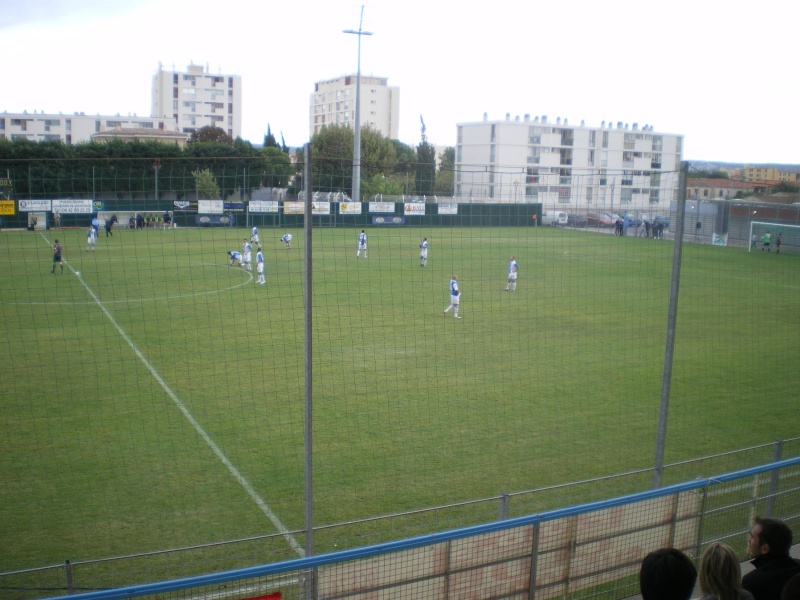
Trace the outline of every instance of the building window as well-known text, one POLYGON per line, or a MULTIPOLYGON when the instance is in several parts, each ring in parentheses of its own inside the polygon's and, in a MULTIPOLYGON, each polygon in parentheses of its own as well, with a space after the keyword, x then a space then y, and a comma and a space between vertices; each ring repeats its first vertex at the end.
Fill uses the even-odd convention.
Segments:
POLYGON ((558 187, 558 203, 569 203, 571 198, 571 187, 558 187))
POLYGON ((587 162, 589 166, 594 166, 595 162, 595 152, 593 149, 589 150, 588 155, 587 162))
POLYGON ((587 204, 592 204, 593 196, 593 187, 591 186, 587 186, 586 190, 585 199, 587 204))
POLYGON ((633 190, 629 188, 623 188, 621 191, 620 202, 624 204, 628 204, 632 202, 632 196, 633 190))
POLYGON ((184 87, 182 90, 183 95, 188 96, 192 96, 192 97, 196 96, 196 89, 194 88, 190 88, 184 87))
POLYGON ((110 120, 106 122, 106 127, 111 128, 121 127, 123 122, 114 120, 110 120))
POLYGON ((602 148, 608 148, 609 142, 609 138, 608 131, 603 131, 602 134, 602 148))
POLYGON ((633 150, 635 147, 635 134, 625 133, 624 136, 624 150, 633 150))
POLYGON ((663 151, 663 137, 659 135, 654 135, 652 139, 653 139, 652 146, 652 150, 655 152, 659 152, 663 151))

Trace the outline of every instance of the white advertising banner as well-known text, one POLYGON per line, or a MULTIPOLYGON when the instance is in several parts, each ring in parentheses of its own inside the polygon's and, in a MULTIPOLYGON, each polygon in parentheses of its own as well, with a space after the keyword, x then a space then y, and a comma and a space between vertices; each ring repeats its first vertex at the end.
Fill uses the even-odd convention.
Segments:
POLYGON ((93 211, 93 201, 90 199, 85 200, 67 199, 52 199, 52 210, 54 213, 65 214, 91 214, 93 211))
POLYGON ((438 214, 443 215, 458 215, 458 203, 442 203, 438 205, 438 214))
POLYGON ((224 203, 221 199, 219 200, 198 200, 198 214, 224 214, 224 203))
POLYGON ((18 200, 18 208, 20 212, 49 212, 51 209, 51 200, 18 200))
POLYGON ((369 202, 369 213, 388 213, 393 214, 395 210, 395 203, 391 202, 369 202))
POLYGON ((305 210, 304 202, 293 202, 283 202, 283 214, 304 214, 305 210))
POLYGON ((414 203, 404 203, 404 214, 407 216, 425 216, 425 203, 420 203, 416 202, 414 203))
POLYGON ((339 214, 349 214, 353 215, 362 213, 362 202, 343 202, 339 204, 339 214))
POLYGON ((331 202, 312 202, 312 215, 331 215, 331 202))
POLYGON ((254 213, 279 213, 279 201, 273 201, 253 200, 249 202, 249 212, 254 213))

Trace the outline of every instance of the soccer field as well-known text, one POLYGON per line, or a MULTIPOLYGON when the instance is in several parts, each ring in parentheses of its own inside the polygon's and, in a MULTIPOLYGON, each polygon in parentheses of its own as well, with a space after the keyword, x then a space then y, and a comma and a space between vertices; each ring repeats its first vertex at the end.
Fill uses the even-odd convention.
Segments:
MULTIPOLYGON (((0 448, 1 571, 214 542, 304 528, 304 237, 296 228, 291 252, 279 240, 284 230, 262 230, 268 285, 255 285, 255 274, 228 264, 227 250, 240 250, 249 230, 229 228, 116 231, 112 237, 99 236, 96 252, 87 251, 84 230, 0 232, 0 297, 4 334, 1 346, 3 414, 0 448), (64 245, 64 274, 50 274, 53 239, 64 245)), ((553 228, 368 228, 368 259, 356 258, 358 229, 314 229, 312 284, 314 517, 317 526, 474 499, 653 466, 659 410, 673 248, 672 242, 553 228), (454 273, 462 289, 460 320, 444 314, 454 273), (521 264, 517 292, 503 292, 510 255, 521 264), (418 245, 424 235, 431 245, 427 268, 419 266, 418 245)), ((800 257, 688 244, 684 246, 666 457, 676 461, 799 435, 800 257)))

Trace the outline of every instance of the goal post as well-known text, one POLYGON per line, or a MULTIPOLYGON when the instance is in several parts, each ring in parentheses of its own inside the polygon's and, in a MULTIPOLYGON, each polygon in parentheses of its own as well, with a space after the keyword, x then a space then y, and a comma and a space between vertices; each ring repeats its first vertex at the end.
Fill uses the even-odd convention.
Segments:
POLYGON ((750 224, 748 250, 749 252, 755 249, 766 250, 778 253, 797 253, 800 249, 800 225, 792 225, 784 223, 757 221, 752 221, 750 224), (769 246, 765 246, 765 234, 770 233, 769 246))

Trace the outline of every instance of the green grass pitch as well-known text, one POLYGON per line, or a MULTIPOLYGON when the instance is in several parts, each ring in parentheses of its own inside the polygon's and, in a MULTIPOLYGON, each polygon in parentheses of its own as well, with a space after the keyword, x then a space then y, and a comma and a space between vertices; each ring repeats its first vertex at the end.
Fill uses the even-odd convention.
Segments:
MULTIPOLYGON (((228 265, 226 251, 240 249, 247 229, 188 229, 100 232, 96 252, 86 252, 85 231, 0 232, 0 309, 3 318, 0 453, 1 571, 200 544, 304 527, 304 235, 296 228, 291 252, 279 240, 284 230, 261 229, 267 265, 267 286, 255 286, 255 275, 228 265), (65 274, 51 274, 51 243, 57 236, 64 246, 65 274)), ((313 467, 315 523, 322 525, 480 498, 652 466, 655 454, 673 247, 672 242, 548 228, 367 228, 369 259, 356 258, 358 229, 319 228, 313 231, 313 467), (443 315, 451 275, 457 274, 463 294, 459 320, 443 315), (504 292, 507 260, 513 254, 521 265, 517 292, 504 292), (418 244, 424 235, 430 241, 428 267, 419 267, 418 244)), ((800 383, 800 257, 688 244, 684 248, 666 453, 669 462, 798 436, 797 388, 800 383)), ((340 546, 370 542, 341 535, 340 546)), ((286 542, 285 558, 298 555, 286 542)))

